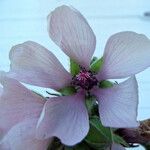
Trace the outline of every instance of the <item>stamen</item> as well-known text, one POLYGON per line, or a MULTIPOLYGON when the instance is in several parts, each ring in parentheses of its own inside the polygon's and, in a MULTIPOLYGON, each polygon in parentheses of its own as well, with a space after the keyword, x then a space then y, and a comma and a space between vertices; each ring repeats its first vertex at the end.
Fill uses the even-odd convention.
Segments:
POLYGON ((76 78, 80 81, 86 82, 90 77, 90 73, 89 72, 81 71, 77 76, 76 74, 76 78))
POLYGON ((85 68, 81 68, 82 70, 74 77, 73 77, 72 81, 72 85, 77 86, 83 88, 81 89, 90 90, 93 86, 97 85, 98 82, 96 78, 91 71, 86 71, 86 69, 85 68))

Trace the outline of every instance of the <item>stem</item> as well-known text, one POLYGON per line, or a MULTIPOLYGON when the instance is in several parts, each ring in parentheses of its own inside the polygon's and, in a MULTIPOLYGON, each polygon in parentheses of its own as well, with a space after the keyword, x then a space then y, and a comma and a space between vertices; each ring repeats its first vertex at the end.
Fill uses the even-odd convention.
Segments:
POLYGON ((113 132, 111 128, 110 129, 111 133, 111 137, 112 143, 114 143, 113 132))

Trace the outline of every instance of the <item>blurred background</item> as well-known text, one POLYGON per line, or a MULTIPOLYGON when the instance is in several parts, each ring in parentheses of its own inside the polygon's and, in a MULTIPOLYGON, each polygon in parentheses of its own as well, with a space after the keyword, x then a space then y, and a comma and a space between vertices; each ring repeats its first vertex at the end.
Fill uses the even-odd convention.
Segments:
MULTIPOLYGON (((49 13, 58 6, 63 5, 61 4, 71 5, 77 9, 85 16, 97 37, 97 43, 96 50, 94 55, 101 57, 103 53, 104 47, 108 38, 113 34, 120 31, 133 31, 144 34, 150 38, 150 0, 127 0, 123 1, 119 0, 104 0, 106 1, 98 0, 0 0, 0 70, 9 70, 9 59, 8 55, 10 50, 12 46, 25 41, 30 40, 35 41, 43 45, 54 53, 55 53, 63 64, 68 70, 69 64, 68 57, 64 55, 58 47, 52 42, 48 36, 47 29, 47 22, 46 18, 49 13)), ((150 117, 150 68, 137 75, 139 86, 139 104, 138 119, 142 120, 150 117)), ((137 150, 144 150, 140 146, 137 150)))

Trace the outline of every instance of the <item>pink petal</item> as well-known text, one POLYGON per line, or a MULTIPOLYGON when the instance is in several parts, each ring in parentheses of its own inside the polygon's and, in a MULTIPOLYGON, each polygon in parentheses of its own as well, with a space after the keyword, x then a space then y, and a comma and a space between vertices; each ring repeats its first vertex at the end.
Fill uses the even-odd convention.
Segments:
POLYGON ((37 120, 38 119, 33 119, 35 120, 26 120, 20 123, 19 123, 10 129, 10 130, 4 137, 0 144, 0 149, 3 150, 47 150, 48 146, 50 142, 50 140, 39 140, 35 138, 35 131, 37 120))
POLYGON ((82 66, 87 67, 89 66, 91 58, 94 52, 96 43, 96 39, 94 34, 92 30, 84 17, 76 10, 67 6, 64 5, 57 8, 52 12, 50 14, 48 17, 48 31, 51 38, 66 54, 82 66))
POLYGON ((116 34, 115 34, 109 38, 109 39, 106 45, 104 55, 104 62, 102 70, 99 73, 99 79, 103 78, 104 79, 122 78, 130 76, 140 72, 150 66, 150 41, 146 36, 132 32, 121 32, 116 34))
POLYGON ((135 77, 133 77, 118 85, 115 85, 111 88, 97 90, 95 93, 97 96, 99 103, 99 111, 101 120, 103 125, 106 126, 119 128, 126 127, 136 127, 140 124, 136 121, 137 114, 138 98, 138 86, 135 77))
POLYGON ((56 97, 49 99, 46 103, 38 123, 37 130, 37 137, 41 139, 49 138, 50 137, 55 136, 59 138, 62 142, 63 143, 67 145, 74 145, 78 143, 87 135, 89 128, 89 124, 88 113, 85 106, 84 97, 83 95, 77 94, 78 95, 70 96, 56 97))
POLYGON ((71 79, 71 77, 69 74, 63 67, 58 60, 52 53, 42 46, 34 42, 30 41, 17 45, 12 48, 10 53, 11 67, 10 71, 9 76, 26 83, 44 87, 50 87, 55 89, 59 89, 69 84, 71 79))
POLYGON ((1 129, 6 131, 12 127, 12 126, 21 121, 28 118, 39 117, 45 102, 43 98, 35 94, 27 89, 17 81, 13 79, 8 78, 3 76, 3 78, 1 75, 0 80, 0 81, 3 86, 3 91, 0 97, 0 127, 1 129))

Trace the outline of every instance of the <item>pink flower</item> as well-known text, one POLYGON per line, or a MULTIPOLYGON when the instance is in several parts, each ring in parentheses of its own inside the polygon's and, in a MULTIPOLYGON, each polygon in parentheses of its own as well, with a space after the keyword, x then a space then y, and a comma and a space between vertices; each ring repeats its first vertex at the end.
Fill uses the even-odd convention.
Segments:
POLYGON ((93 93, 96 95, 99 107, 100 118, 104 126, 117 127, 134 127, 138 126, 138 122, 136 121, 138 100, 138 87, 134 75, 150 66, 150 42, 148 38, 142 35, 132 32, 121 32, 111 36, 106 45, 103 58, 104 60, 103 67, 96 76, 91 72, 89 70, 90 62, 95 49, 96 41, 95 35, 85 19, 78 11, 67 6, 62 6, 55 9, 48 17, 48 31, 51 38, 62 50, 67 55, 81 66, 81 72, 72 78, 71 74, 68 73, 52 53, 42 46, 34 42, 30 41, 24 43, 13 47, 10 53, 11 67, 10 72, 7 74, 11 77, 23 82, 38 86, 50 88, 58 90, 71 85, 77 86, 81 88, 76 94, 68 96, 53 97, 46 101, 44 107, 37 125, 37 137, 41 139, 46 139, 55 136, 59 138, 65 145, 73 145, 81 141, 87 134, 89 130, 89 118, 84 99, 85 95, 85 92, 90 90, 97 85, 98 81, 109 79, 132 77, 124 82, 115 85, 111 88, 104 89, 96 88, 93 93))
POLYGON ((0 141, 0 150, 42 150, 47 150, 48 145, 51 139, 43 140, 36 139, 35 133, 36 129, 36 125, 41 112, 44 104, 46 102, 41 97, 33 93, 24 87, 24 86, 14 79, 9 79, 11 78, 6 77, 1 73, 0 79, 0 83, 1 83, 3 87, 0 87, 0 141))

